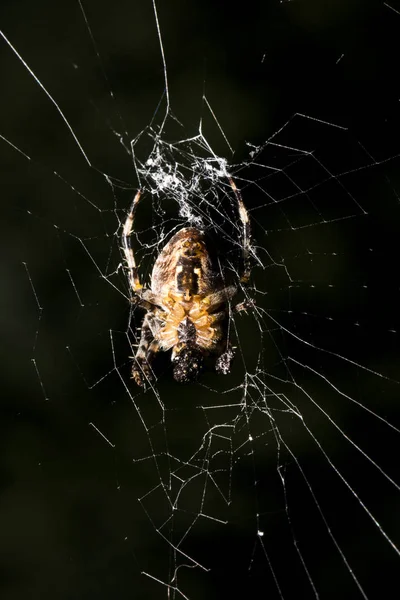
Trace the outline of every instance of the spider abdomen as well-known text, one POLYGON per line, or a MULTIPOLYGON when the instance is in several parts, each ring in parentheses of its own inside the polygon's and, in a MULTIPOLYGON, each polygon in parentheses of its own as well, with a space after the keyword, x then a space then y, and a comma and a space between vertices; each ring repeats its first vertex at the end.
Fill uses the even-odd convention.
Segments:
POLYGON ((190 302, 196 295, 205 296, 214 285, 215 275, 209 251, 206 244, 204 233, 196 228, 183 228, 175 234, 162 250, 154 265, 152 276, 152 292, 158 295, 165 296, 170 292, 180 295, 185 302, 190 302))
POLYGON ((196 228, 184 228, 177 232, 163 249, 154 266, 152 276, 152 292, 162 298, 162 307, 165 312, 164 323, 158 334, 162 350, 167 350, 176 346, 180 348, 182 344, 196 346, 205 350, 212 350, 221 338, 221 329, 219 324, 215 325, 213 317, 209 314, 210 304, 210 293, 223 285, 218 285, 219 279, 213 268, 204 233, 196 228))

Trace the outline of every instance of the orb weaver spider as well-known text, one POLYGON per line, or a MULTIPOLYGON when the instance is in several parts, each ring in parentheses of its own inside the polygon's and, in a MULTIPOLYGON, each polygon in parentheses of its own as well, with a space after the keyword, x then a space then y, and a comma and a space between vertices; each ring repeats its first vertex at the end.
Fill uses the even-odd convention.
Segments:
MULTIPOLYGON (((127 267, 129 283, 133 295, 132 302, 146 310, 141 329, 141 336, 132 369, 132 377, 140 387, 155 380, 151 365, 157 352, 172 349, 173 376, 176 381, 184 383, 195 380, 203 369, 204 357, 215 356, 215 368, 218 373, 228 374, 234 354, 228 337, 229 305, 238 290, 238 285, 224 285, 222 275, 215 269, 205 233, 196 227, 186 227, 179 230, 163 248, 153 266, 150 288, 144 287, 140 282, 134 254, 131 244, 135 214, 143 192, 138 189, 123 227, 122 236, 122 245, 127 267)), ((250 276, 250 224, 247 210, 233 179, 229 177, 229 183, 236 199, 242 234, 242 271, 239 279, 242 284, 247 284, 250 276)), ((248 308, 248 303, 244 302, 235 306, 233 310, 240 311, 248 308)))

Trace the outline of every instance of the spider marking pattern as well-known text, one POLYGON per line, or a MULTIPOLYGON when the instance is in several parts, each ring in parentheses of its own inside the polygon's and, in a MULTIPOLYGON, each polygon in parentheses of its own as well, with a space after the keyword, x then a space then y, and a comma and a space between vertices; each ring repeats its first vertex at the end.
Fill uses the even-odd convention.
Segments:
MULTIPOLYGON (((133 362, 132 377, 140 387, 155 380, 152 363, 157 352, 172 350, 173 376, 176 381, 184 383, 195 380, 203 369, 205 357, 215 356, 215 368, 218 373, 228 374, 234 354, 228 336, 229 304, 238 290, 237 285, 224 285, 222 275, 215 269, 205 233, 196 227, 181 228, 163 248, 153 266, 150 289, 143 286, 140 282, 134 253, 131 244, 131 235, 134 230, 134 218, 142 193, 140 189, 136 194, 123 227, 122 236, 122 247, 125 257, 132 296, 131 301, 146 310, 142 325, 140 342, 133 362)), ((247 210, 233 179, 229 177, 229 183, 235 196, 242 230, 242 264, 240 282, 246 286, 250 276, 250 224, 247 210)), ((239 311, 247 309, 247 302, 235 305, 234 310, 239 311)))

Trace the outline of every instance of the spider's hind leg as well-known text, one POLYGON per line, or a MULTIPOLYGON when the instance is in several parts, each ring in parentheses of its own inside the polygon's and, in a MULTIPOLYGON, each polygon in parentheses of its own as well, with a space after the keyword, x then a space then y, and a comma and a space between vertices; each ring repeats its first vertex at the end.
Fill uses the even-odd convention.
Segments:
POLYGON ((138 349, 134 358, 134 362, 132 368, 132 377, 138 385, 143 387, 147 383, 151 383, 155 378, 151 365, 155 355, 159 349, 159 343, 154 338, 149 322, 149 315, 146 315, 143 321, 142 327, 142 331, 138 349))

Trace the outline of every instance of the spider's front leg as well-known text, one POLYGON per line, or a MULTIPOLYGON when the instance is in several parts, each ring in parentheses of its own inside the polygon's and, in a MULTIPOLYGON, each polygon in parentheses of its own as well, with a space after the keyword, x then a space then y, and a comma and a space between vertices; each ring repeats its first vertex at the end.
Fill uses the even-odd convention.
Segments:
POLYGON ((147 313, 143 321, 140 341, 134 360, 132 371, 132 377, 138 385, 143 387, 146 383, 150 383, 155 379, 151 364, 155 355, 159 349, 159 343, 155 339, 150 324, 152 316, 147 313))
POLYGON ((243 312, 247 314, 247 311, 255 308, 256 304, 255 300, 253 299, 248 298, 242 302, 237 304, 233 308, 234 313, 243 313, 243 312))

